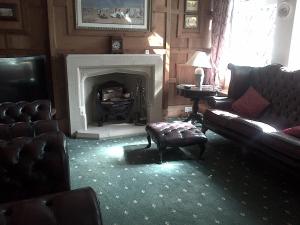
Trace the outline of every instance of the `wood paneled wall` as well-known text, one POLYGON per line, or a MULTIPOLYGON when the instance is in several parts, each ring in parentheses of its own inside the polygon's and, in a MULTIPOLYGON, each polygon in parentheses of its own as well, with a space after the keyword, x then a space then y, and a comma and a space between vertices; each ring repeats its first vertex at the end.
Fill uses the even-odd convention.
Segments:
POLYGON ((170 56, 170 75, 168 84, 168 105, 172 106, 177 105, 182 105, 191 104, 190 100, 177 95, 176 89, 176 85, 184 83, 189 84, 194 84, 194 68, 185 64, 195 51, 196 50, 210 51, 210 33, 209 28, 211 20, 210 12, 211 10, 211 0, 199 0, 200 6, 199 21, 200 25, 198 30, 192 30, 184 29, 183 21, 184 21, 183 15, 184 15, 184 0, 173 0, 171 10, 171 25, 170 56))
POLYGON ((165 63, 164 80, 164 109, 167 109, 168 105, 188 104, 189 101, 176 95, 176 84, 183 83, 193 82, 193 68, 183 65, 194 51, 199 49, 208 50, 209 46, 209 4, 210 0, 200 0, 200 13, 199 17, 200 25, 200 29, 195 31, 183 29, 183 20, 184 0, 152 0, 152 11, 151 32, 134 32, 108 31, 81 29, 76 28, 74 11, 75 7, 75 0, 0 0, 0 2, 14 2, 18 4, 20 16, 20 20, 11 24, 7 24, 7 22, 0 22, 0 43, 1 55, 50 54, 53 89, 53 100, 57 113, 56 117, 59 121, 61 127, 64 131, 68 131, 68 102, 66 76, 65 61, 65 55, 75 53, 83 53, 106 54, 110 52, 110 40, 111 36, 121 36, 123 39, 123 45, 124 53, 138 53, 143 54, 147 49, 152 53, 163 54, 165 63))
POLYGON ((10 21, 0 20, 0 56, 22 56, 27 55, 48 54, 48 30, 47 15, 46 2, 42 0, 1 0, 0 3, 13 3, 17 5, 17 11, 16 9, 18 20, 16 21, 10 21))
POLYGON ((86 53, 105 54, 110 53, 110 39, 113 35, 122 37, 124 53, 144 53, 146 49, 150 50, 150 53, 161 52, 165 53, 166 39, 166 32, 168 12, 167 7, 170 4, 171 0, 152 0, 152 15, 151 32, 132 32, 110 31, 80 29, 76 29, 74 10, 75 7, 74 0, 48 0, 48 10, 50 37, 50 46, 52 62, 53 82, 55 105, 57 109, 57 117, 62 123, 67 125, 68 117, 67 104, 67 87, 66 80, 64 56, 71 53, 86 53))

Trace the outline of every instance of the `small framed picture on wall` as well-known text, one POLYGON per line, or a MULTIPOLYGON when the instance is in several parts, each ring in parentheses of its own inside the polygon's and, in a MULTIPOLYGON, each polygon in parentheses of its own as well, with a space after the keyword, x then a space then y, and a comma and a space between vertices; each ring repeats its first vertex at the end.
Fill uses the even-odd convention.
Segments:
POLYGON ((185 16, 184 14, 184 28, 187 29, 197 29, 198 27, 198 16, 196 15, 190 15, 186 14, 185 16))
POLYGON ((17 6, 16 4, 6 3, 0 3, 0 20, 16 21, 17 19, 17 6))
POLYGON ((185 12, 197 12, 198 10, 198 0, 186 0, 185 5, 185 12))

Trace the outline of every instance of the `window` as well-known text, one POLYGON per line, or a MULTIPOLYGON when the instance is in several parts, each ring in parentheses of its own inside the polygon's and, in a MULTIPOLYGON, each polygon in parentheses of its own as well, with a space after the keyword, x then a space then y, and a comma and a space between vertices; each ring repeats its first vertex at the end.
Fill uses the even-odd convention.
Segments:
POLYGON ((275 24, 277 8, 277 0, 234 0, 230 37, 230 52, 229 61, 235 64, 242 65, 259 66, 263 66, 271 63, 272 55, 272 51, 274 43, 275 24))

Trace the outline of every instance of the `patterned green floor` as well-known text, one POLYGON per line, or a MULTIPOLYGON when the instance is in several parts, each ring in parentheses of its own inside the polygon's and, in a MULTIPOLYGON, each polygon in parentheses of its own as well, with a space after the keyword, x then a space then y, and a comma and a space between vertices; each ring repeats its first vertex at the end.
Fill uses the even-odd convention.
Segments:
POLYGON ((192 225, 201 224, 205 225, 218 224, 232 225, 236 224, 247 225, 273 224, 284 225, 293 225, 300 224, 300 216, 299 212, 300 206, 299 188, 286 173, 281 172, 265 161, 259 160, 255 157, 241 154, 241 150, 231 142, 211 132, 207 132, 209 141, 204 161, 199 162, 193 159, 198 150, 196 146, 187 148, 183 151, 172 149, 165 156, 166 163, 161 165, 157 164, 158 154, 154 145, 149 151, 142 148, 148 143, 144 136, 97 141, 93 140, 68 139, 68 146, 70 157, 71 182, 73 189, 90 185, 96 192, 100 201, 104 225, 192 225))

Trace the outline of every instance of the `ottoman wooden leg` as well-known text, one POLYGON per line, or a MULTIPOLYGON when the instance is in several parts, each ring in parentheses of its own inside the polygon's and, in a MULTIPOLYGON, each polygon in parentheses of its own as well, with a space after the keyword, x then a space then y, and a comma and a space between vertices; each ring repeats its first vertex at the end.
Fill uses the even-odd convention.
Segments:
POLYGON ((208 129, 209 128, 204 127, 206 126, 202 124, 202 128, 201 129, 202 133, 204 133, 205 134, 208 129))
POLYGON ((166 148, 158 147, 159 155, 159 164, 162 164, 163 162, 163 152, 164 152, 166 148))
POLYGON ((149 134, 147 134, 148 145, 144 148, 150 148, 151 146, 151 138, 149 134))
POLYGON ((203 157, 202 157, 205 151, 205 143, 200 143, 202 144, 199 144, 200 151, 199 156, 199 160, 203 160, 203 157))

